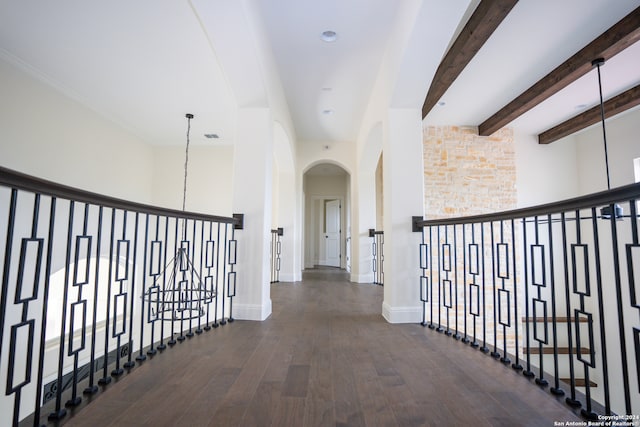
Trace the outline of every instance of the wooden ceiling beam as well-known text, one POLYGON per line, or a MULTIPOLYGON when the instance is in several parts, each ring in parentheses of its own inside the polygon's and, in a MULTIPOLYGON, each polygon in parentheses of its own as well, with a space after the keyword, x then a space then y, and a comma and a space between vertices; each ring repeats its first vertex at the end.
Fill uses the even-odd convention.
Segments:
MULTIPOLYGON (((600 104, 543 132, 538 135, 538 140, 539 144, 548 144, 586 128, 601 121, 601 117, 600 104)), ((640 84, 604 102, 605 117, 609 118, 621 113, 629 109, 640 105, 640 84)))
POLYGON ((487 136, 492 134, 512 121, 587 73, 592 69, 591 61, 597 58, 609 59, 640 40, 640 6, 633 11, 586 46, 564 62, 496 113, 479 125, 479 135, 487 136))
POLYGON ((423 105, 422 112, 423 120, 463 70, 492 34, 519 0, 483 0, 478 5, 461 32, 441 62, 434 76, 423 105))

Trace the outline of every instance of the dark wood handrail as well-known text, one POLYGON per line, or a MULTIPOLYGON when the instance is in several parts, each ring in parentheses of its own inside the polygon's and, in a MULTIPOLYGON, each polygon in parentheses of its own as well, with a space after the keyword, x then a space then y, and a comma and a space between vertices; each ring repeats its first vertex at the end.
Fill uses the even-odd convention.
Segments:
POLYGON ((239 218, 209 215, 154 206, 103 195, 56 183, 9 169, 0 166, 0 185, 44 195, 61 198, 108 207, 130 211, 170 217, 177 217, 189 219, 241 225, 243 221, 239 218))
POLYGON ((476 223, 525 218, 555 213, 566 212, 582 209, 587 209, 597 206, 606 206, 620 202, 640 199, 640 183, 636 183, 600 192, 561 201, 525 208, 518 209, 495 213, 462 217, 415 221, 414 225, 418 227, 444 225, 476 223))

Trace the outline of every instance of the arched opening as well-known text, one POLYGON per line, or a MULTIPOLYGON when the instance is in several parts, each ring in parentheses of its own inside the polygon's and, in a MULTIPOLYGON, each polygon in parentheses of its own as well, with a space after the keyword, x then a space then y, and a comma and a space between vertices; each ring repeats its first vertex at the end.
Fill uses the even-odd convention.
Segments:
POLYGON ((317 266, 326 266, 349 270, 349 261, 348 244, 350 225, 350 174, 340 166, 332 163, 321 163, 313 166, 303 174, 304 210, 304 268, 313 268, 317 266))

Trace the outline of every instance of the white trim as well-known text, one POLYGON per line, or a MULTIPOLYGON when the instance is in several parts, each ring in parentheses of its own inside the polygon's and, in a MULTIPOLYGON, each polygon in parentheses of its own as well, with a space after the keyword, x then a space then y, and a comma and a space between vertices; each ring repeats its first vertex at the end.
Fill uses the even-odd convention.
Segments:
POLYGON ((296 279, 296 275, 292 274, 288 274, 280 272, 279 279, 282 282, 294 282, 302 280, 299 274, 297 278, 296 279))
POLYGON ((397 307, 391 307, 385 302, 382 303, 382 316, 390 323, 398 324, 399 323, 420 323, 422 318, 422 308, 419 306, 397 307))
POLYGON ((351 282, 360 283, 373 283, 374 279, 374 276, 372 272, 363 273, 361 274, 357 274, 352 272, 350 276, 350 280, 351 282))
POLYGON ((269 317, 272 312, 272 306, 271 299, 261 305, 257 304, 234 304, 233 309, 233 317, 238 320, 246 320, 261 321, 265 320, 269 317))

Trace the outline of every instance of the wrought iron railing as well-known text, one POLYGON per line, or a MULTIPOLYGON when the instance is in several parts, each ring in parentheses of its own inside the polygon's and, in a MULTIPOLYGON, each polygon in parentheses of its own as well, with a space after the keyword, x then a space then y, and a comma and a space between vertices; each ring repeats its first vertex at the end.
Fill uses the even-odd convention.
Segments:
POLYGON ((235 229, 242 228, 242 214, 232 218, 204 215, 137 204, 59 185, 0 168, 0 258, 2 265, 0 300, 0 376, 4 390, 0 398, 0 412, 7 425, 40 425, 50 420, 55 422, 83 403, 82 395, 90 396, 139 363, 179 342, 233 320, 232 305, 236 290, 236 248, 235 229))
POLYGON ((374 279, 373 283, 382 286, 384 285, 384 232, 379 230, 369 229, 369 237, 373 238, 372 249, 372 270, 374 274, 374 279))
POLYGON ((270 283, 279 283, 279 277, 281 261, 281 236, 283 236, 283 228, 271 229, 271 251, 270 249, 271 276, 270 283))
POLYGON ((580 408, 586 418, 595 419, 600 415, 640 413, 640 257, 639 215, 640 183, 608 191, 553 204, 495 214, 453 219, 418 221, 414 224, 423 232, 420 250, 420 297, 423 307, 423 324, 482 351, 522 372, 540 386, 548 386, 553 395, 567 395, 566 404, 580 408))

